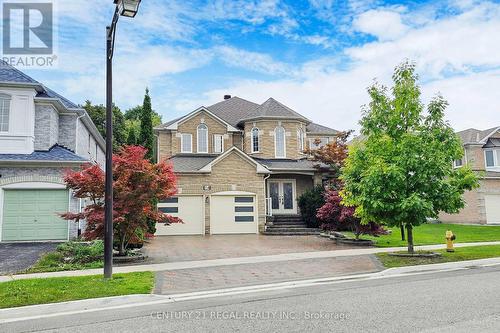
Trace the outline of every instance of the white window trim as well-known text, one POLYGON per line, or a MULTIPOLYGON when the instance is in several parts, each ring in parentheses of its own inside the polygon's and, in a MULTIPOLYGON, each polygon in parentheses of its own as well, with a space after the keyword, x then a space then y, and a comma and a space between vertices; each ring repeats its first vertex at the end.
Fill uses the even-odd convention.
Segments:
POLYGON ((453 168, 456 168, 454 169, 462 167, 464 164, 463 159, 457 159, 453 161, 453 168), (457 165, 456 162, 458 160, 462 161, 462 164, 461 165, 457 165))
POLYGON ((224 152, 224 135, 222 134, 214 134, 213 136, 214 142, 213 147, 214 153, 220 154, 224 152), (221 151, 217 151, 216 146, 218 139, 219 138, 220 138, 221 146, 221 151))
POLYGON ((275 154, 275 158, 286 158, 286 131, 284 127, 280 125, 280 126, 277 126, 274 131, 274 138, 275 154), (277 129, 281 127, 283 130, 283 142, 284 152, 283 156, 278 156, 277 151, 277 129))
POLYGON ((498 164, 499 160, 497 159, 500 158, 498 155, 500 153, 500 149, 494 149, 490 148, 484 150, 484 157, 485 169, 491 171, 500 171, 500 164, 498 164), (492 151, 493 153, 493 158, 494 166, 487 166, 486 153, 488 151, 492 151))
POLYGON ((207 125, 202 123, 203 124, 198 125, 197 130, 197 153, 208 153, 209 147, 209 143, 208 136, 209 138, 208 131, 208 127, 207 125), (205 136, 206 142, 206 151, 201 151, 200 148, 200 134, 199 136, 200 130, 200 126, 205 126, 206 128, 206 132, 205 136))
POLYGON ((253 127, 251 131, 251 153, 260 153, 260 148, 261 144, 260 139, 260 129, 257 127, 253 127), (257 130, 258 148, 257 150, 254 150, 254 145, 253 141, 254 137, 254 129, 256 129, 257 130))
POLYGON ((188 133, 182 133, 181 136, 181 153, 192 153, 193 149, 192 148, 193 145, 192 134, 188 133), (190 144, 190 149, 189 151, 185 151, 184 148, 184 135, 186 135, 190 137, 190 141, 191 145, 190 144))
POLYGON ((8 118, 7 129, 6 131, 2 131, 0 128, 0 133, 9 133, 11 126, 11 106, 12 96, 8 95, 9 94, 0 93, 0 100, 6 101, 8 105, 8 109, 7 112, 8 118))
POLYGON ((297 131, 298 145, 298 150, 299 152, 303 152, 305 149, 305 140, 306 142, 305 134, 304 130, 301 128, 300 127, 297 131))

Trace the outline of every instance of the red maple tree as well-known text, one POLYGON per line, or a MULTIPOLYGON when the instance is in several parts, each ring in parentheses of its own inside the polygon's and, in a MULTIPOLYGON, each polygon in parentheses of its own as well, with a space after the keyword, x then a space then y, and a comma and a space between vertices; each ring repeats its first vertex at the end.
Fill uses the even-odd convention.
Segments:
MULTIPOLYGON (((148 230, 148 220, 166 224, 182 222, 179 219, 163 213, 157 210, 155 202, 168 198, 176 194, 176 180, 172 165, 164 161, 155 164, 144 158, 147 150, 140 146, 124 146, 117 154, 113 155, 113 215, 114 235, 120 255, 124 255, 130 242, 134 242, 143 238, 148 230)), ((69 189, 73 191, 74 197, 85 199, 91 202, 79 213, 68 212, 60 215, 65 219, 75 221, 86 220, 87 224, 83 235, 84 239, 102 239, 104 235, 104 208, 105 172, 97 165, 85 165, 79 171, 68 170, 64 179, 69 189)))
MULTIPOLYGON (((317 217, 320 222, 322 222, 321 228, 325 230, 344 231, 352 231, 357 239, 362 235, 371 235, 375 236, 388 233, 381 225, 373 222, 366 224, 361 224, 361 220, 354 215, 355 208, 342 205, 342 199, 337 189, 329 189, 324 193, 325 200, 325 204, 317 210, 317 217)), ((338 182, 338 187, 341 188, 342 184, 338 182)))

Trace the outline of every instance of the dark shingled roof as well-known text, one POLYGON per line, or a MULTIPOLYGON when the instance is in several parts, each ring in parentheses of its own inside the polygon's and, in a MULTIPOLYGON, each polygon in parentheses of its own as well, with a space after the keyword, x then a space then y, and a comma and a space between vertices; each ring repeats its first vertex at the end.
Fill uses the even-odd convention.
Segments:
POLYGON ((307 132, 312 133, 328 134, 332 134, 334 135, 340 132, 334 129, 314 123, 310 123, 306 128, 307 132))
POLYGON ((472 128, 457 132, 457 136, 458 134, 462 140, 463 144, 470 143, 478 143, 488 136, 490 134, 496 129, 500 126, 496 126, 498 127, 493 127, 489 129, 484 130, 480 130, 472 128))
MULTIPOLYGON (((288 107, 272 98, 270 98, 261 105, 249 101, 235 96, 207 107, 208 110, 234 127, 238 127, 242 121, 260 118, 270 118, 297 119, 309 123, 306 130, 309 132, 334 135, 339 132, 327 127, 312 123, 305 117, 288 107)), ((155 128, 160 129, 165 128, 184 117, 180 117, 155 128)))
POLYGON ((35 80, 4 61, 0 59, 0 82, 26 83, 33 83, 35 84, 40 83, 35 80))
POLYGON ((490 138, 483 147, 483 148, 487 148, 500 147, 500 138, 490 138))
POLYGON ((46 98, 54 98, 59 99, 64 106, 68 108, 78 108, 78 105, 72 102, 48 88, 43 85, 29 76, 2 60, 0 60, 0 82, 17 83, 21 84, 25 83, 32 84, 38 84, 43 91, 38 91, 37 96, 35 97, 46 98))
POLYGON ((256 114, 256 110, 260 105, 235 96, 229 99, 228 99, 207 107, 208 110, 213 113, 217 116, 233 126, 236 127, 240 121, 256 114))
POLYGON ((174 168, 174 172, 194 172, 198 171, 205 166, 214 160, 221 155, 207 154, 202 155, 198 154, 181 154, 173 156, 168 160, 172 163, 174 168))
POLYGON ((47 151, 36 151, 30 154, 0 154, 0 161, 30 161, 34 162, 39 161, 79 161, 84 162, 89 161, 77 155, 71 151, 61 146, 55 145, 47 151))
POLYGON ((258 162, 265 166, 270 170, 280 170, 309 171, 316 170, 315 166, 319 165, 320 167, 325 168, 329 168, 329 166, 321 163, 305 159, 296 160, 288 159, 269 159, 253 158, 258 162))
POLYGON ((270 98, 252 112, 254 114, 248 114, 245 119, 250 119, 259 117, 272 118, 300 119, 305 121, 309 120, 298 113, 286 106, 272 98, 270 98))

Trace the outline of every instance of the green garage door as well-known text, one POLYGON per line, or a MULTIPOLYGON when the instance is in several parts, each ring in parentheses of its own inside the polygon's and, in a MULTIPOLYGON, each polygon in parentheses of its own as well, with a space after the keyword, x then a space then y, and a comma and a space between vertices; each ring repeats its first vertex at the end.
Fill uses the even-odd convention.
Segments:
POLYGON ((48 240, 65 240, 68 236, 68 222, 60 218, 57 214, 68 211, 68 190, 4 190, 4 199, 2 229, 2 241, 9 241, 48 240))

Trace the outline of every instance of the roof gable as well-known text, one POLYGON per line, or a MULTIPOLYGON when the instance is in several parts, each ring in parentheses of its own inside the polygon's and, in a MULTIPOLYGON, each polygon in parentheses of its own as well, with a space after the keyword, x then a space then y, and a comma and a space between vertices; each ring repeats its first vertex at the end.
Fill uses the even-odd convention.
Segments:
POLYGON ((192 118, 198 114, 202 112, 205 112, 210 116, 222 124, 226 126, 227 126, 227 130, 231 132, 239 131, 239 130, 227 122, 223 119, 219 117, 206 108, 202 106, 183 117, 179 118, 175 121, 172 121, 157 129, 177 130, 179 125, 188 120, 192 118))
POLYGON ((225 120, 233 126, 237 127, 240 120, 246 118, 250 115, 254 115, 257 109, 260 105, 235 96, 207 107, 210 111, 217 115, 221 118, 225 120))
POLYGON ((267 168, 237 148, 234 146, 210 162, 205 166, 198 171, 210 173, 212 171, 212 167, 218 163, 224 160, 224 159, 232 154, 237 154, 250 164, 256 166, 256 173, 262 173, 266 174, 271 172, 267 168))
POLYGON ((473 128, 470 128, 456 133, 461 139, 464 144, 485 144, 489 138, 493 136, 500 131, 500 127, 499 126, 491 128, 485 130, 481 130, 473 128))

